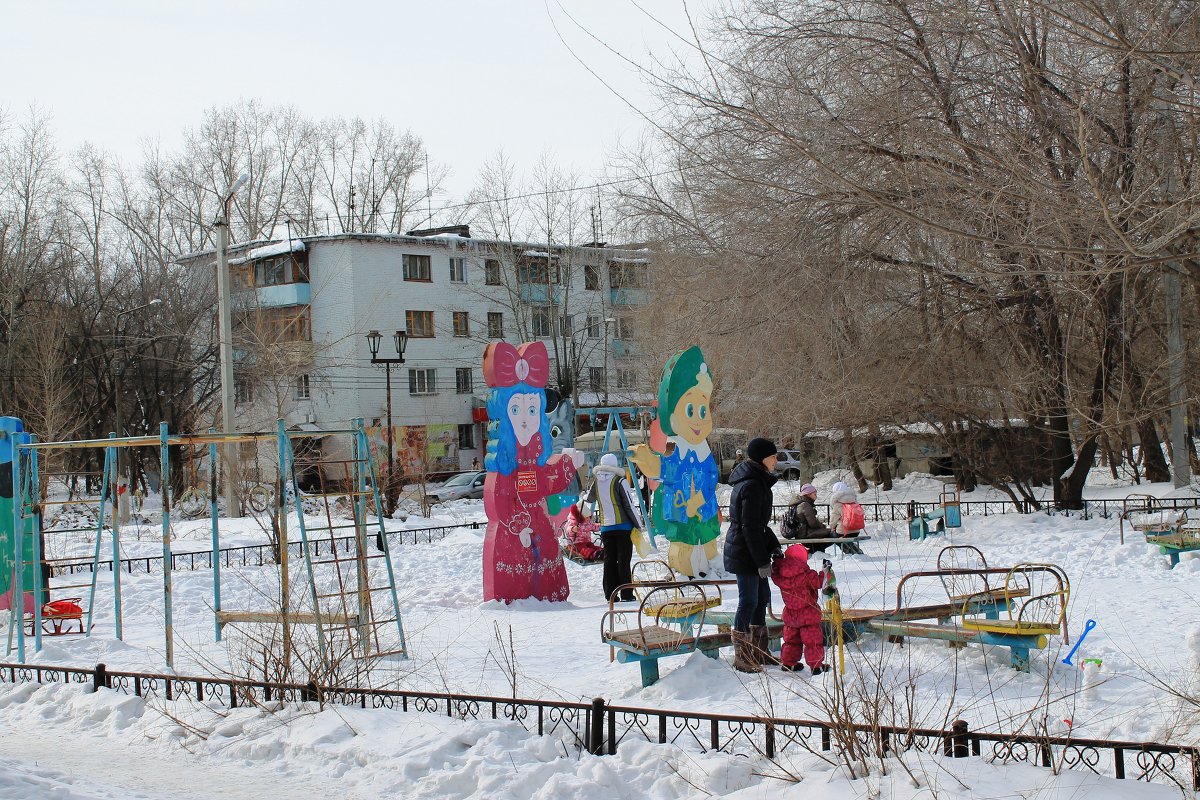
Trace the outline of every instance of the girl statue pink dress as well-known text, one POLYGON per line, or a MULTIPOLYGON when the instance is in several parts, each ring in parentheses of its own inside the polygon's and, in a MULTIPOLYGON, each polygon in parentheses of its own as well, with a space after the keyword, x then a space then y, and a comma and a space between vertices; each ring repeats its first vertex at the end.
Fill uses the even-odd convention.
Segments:
POLYGON ((551 457, 552 444, 546 408, 545 386, 549 375, 549 358, 543 342, 526 343, 518 347, 497 341, 486 348, 483 365, 484 379, 491 388, 488 400, 489 419, 484 500, 488 524, 483 553, 483 599, 509 601, 526 598, 557 601, 567 599, 570 590, 556 535, 547 514, 545 498, 566 490, 582 461, 582 453, 570 447, 551 457))

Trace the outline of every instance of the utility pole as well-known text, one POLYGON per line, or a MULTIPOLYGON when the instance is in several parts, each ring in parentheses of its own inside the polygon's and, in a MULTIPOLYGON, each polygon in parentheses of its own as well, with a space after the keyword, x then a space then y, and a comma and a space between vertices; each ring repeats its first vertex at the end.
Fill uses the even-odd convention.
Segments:
MULTIPOLYGON (((217 237, 217 274, 219 313, 219 349, 222 407, 222 432, 227 435, 234 432, 233 412, 234 408, 234 391, 231 323, 231 293, 227 254, 229 242, 229 206, 235 193, 248 181, 248 174, 242 173, 224 193, 219 204, 218 216, 214 223, 217 237)), ((237 478, 235 443, 225 441, 221 446, 225 477, 224 488, 228 516, 241 516, 237 478)))

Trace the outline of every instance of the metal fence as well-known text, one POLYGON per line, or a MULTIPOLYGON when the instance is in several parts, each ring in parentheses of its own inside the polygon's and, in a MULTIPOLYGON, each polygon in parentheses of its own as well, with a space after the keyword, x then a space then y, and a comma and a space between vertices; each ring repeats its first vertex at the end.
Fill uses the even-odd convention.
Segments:
POLYGON ((187 700, 230 708, 273 701, 308 702, 436 715, 465 720, 505 720, 519 724, 531 734, 559 736, 577 748, 598 755, 616 753, 622 742, 671 743, 686 749, 766 757, 773 760, 789 754, 813 753, 836 758, 846 757, 845 744, 852 742, 869 758, 910 751, 944 754, 954 758, 981 757, 997 763, 1016 763, 1173 785, 1188 793, 1200 790, 1200 748, 1152 742, 1117 741, 970 731, 966 722, 957 720, 950 730, 870 725, 835 726, 832 722, 737 715, 709 714, 611 705, 601 698, 582 703, 474 695, 286 684, 218 678, 110 671, 101 663, 93 669, 0 663, 0 683, 76 683, 164 701, 187 700))
MULTIPOLYGON (((260 566, 276 563, 276 546, 269 543, 219 549, 221 566, 260 566)), ((444 538, 447 532, 459 528, 477 529, 486 523, 472 522, 451 526, 438 526, 387 532, 390 541, 399 540, 399 544, 426 542, 431 543, 436 539, 444 538)), ((210 549, 190 552, 176 552, 171 555, 172 570, 212 569, 213 554, 210 549)), ((47 560, 53 576, 92 572, 95 564, 91 559, 61 558, 47 560)), ((339 552, 352 550, 355 541, 353 536, 346 536, 330 539, 315 539, 309 542, 310 553, 315 559, 335 547, 339 552)), ((130 574, 151 572, 153 568, 161 569, 163 556, 121 557, 121 570, 130 574)), ((303 543, 289 541, 288 550, 290 558, 301 558, 303 543)), ((100 570, 112 571, 113 563, 111 559, 97 562, 100 570)), ((368 538, 373 542, 376 537, 373 533, 368 538)), ((48 529, 47 534, 55 532, 48 529)))
MULTIPOLYGON (((1116 517, 1128 507, 1127 500, 1087 500, 1083 510, 1065 511, 1048 506, 1036 510, 1028 502, 998 501, 964 501, 960 503, 961 514, 971 516, 985 516, 1040 513, 1078 517, 1083 519, 1116 517)), ((910 501, 902 503, 862 503, 865 520, 875 522, 904 522, 916 514, 925 514, 941 507, 939 503, 910 501)), ((275 547, 269 543, 220 549, 221 566, 259 566, 275 563, 275 547)), ((446 533, 457 528, 477 529, 487 524, 483 520, 447 526, 437 526, 388 532, 389 539, 405 543, 431 542, 445 537, 446 533)), ((172 554, 172 570, 211 569, 213 556, 210 550, 192 551, 172 554)), ((92 572, 93 562, 89 559, 49 559, 52 576, 92 572)), ((122 557, 121 569, 129 573, 150 573, 155 567, 161 568, 162 556, 122 557)), ((1153 510, 1180 510, 1200 508, 1200 498, 1157 498, 1152 501, 1153 510)), ((315 540, 309 544, 313 557, 318 557, 330 547, 329 540, 315 540)), ((353 536, 335 538, 335 545, 339 550, 352 546, 353 536)), ((774 505, 773 519, 778 521, 788 509, 789 505, 774 505)), ((297 558, 302 555, 300 542, 291 542, 288 554, 297 558)), ((99 561, 99 569, 111 571, 113 566, 111 560, 99 561)), ((829 504, 818 504, 817 509, 828 517, 829 504)), ((721 509, 728 516, 728 505, 721 509)), ((54 534, 53 529, 48 529, 45 534, 54 534)))

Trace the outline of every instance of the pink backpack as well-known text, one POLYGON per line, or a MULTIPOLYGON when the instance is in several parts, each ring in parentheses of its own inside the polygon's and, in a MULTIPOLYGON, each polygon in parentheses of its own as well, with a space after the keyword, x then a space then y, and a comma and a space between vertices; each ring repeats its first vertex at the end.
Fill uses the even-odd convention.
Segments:
POLYGON ((842 506, 841 527, 842 533, 850 533, 862 531, 865 526, 864 512, 861 505, 856 503, 844 503, 842 506))

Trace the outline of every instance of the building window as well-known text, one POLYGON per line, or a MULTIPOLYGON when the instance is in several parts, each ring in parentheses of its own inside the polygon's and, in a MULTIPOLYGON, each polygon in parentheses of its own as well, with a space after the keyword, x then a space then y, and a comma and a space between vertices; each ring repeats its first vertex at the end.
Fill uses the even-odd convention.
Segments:
POLYGON ((587 338, 596 339, 601 338, 603 330, 603 323, 600 317, 589 315, 586 319, 586 334, 587 338))
POLYGON ((406 312, 406 320, 407 330, 409 338, 434 338, 433 311, 414 311, 410 310, 406 312))
POLYGON ((234 399, 235 405, 247 404, 253 402, 253 389, 252 384, 246 379, 240 378, 234 380, 234 399))
POLYGON ((499 312, 488 312, 487 319, 489 339, 503 339, 504 335, 503 324, 503 313, 499 312))
POLYGON ((436 369, 432 368, 425 368, 421 369, 409 369, 408 373, 409 377, 409 391, 410 395, 429 395, 436 394, 436 369))
POLYGON ((534 337, 549 337, 553 335, 552 326, 553 314, 553 308, 549 306, 533 306, 531 312, 531 335, 534 337))
POLYGON ((469 312, 461 311, 452 312, 453 334, 456 337, 466 337, 470 335, 469 330, 469 312))
POLYGON ((632 319, 628 317, 618 317, 616 321, 614 338, 617 340, 630 340, 635 339, 632 319))
POLYGON ((301 254, 295 255, 287 254, 263 259, 254 262, 253 271, 254 285, 261 287, 265 286, 280 285, 309 281, 307 257, 301 254))
POLYGON ((431 266, 431 256, 425 255, 402 254, 403 278, 407 281, 419 281, 428 282, 432 281, 431 266))
POLYGON ((616 384, 618 389, 634 389, 637 385, 637 370, 629 368, 618 368, 616 371, 616 384))
POLYGON ((295 342, 312 341, 311 328, 311 315, 310 306, 273 307, 259 309, 255 312, 254 323, 257 327, 256 334, 260 341, 265 344, 284 342, 295 342))
POLYGON ((470 394, 473 390, 473 375, 472 368, 468 367, 460 367, 456 369, 456 394, 470 394))
POLYGON ((310 378, 309 374, 303 374, 296 377, 294 387, 294 398, 297 400, 307 400, 311 399, 311 391, 310 378))
POLYGON ((460 452, 464 450, 470 450, 475 449, 475 428, 474 424, 459 424, 458 429, 459 448, 460 452))
POLYGON ((604 367, 593 366, 588 368, 589 385, 592 391, 599 392, 603 391, 605 387, 605 371, 604 367))
POLYGON ((647 284, 648 266, 643 263, 611 263, 609 267, 609 274, 610 286, 614 289, 644 289, 647 284))
POLYGON ((600 287, 600 270, 599 266, 589 264, 584 266, 585 290, 598 290, 600 287))
POLYGON ((501 262, 496 259, 485 259, 485 285, 501 285, 501 262))
POLYGON ((548 283, 557 284, 561 282, 561 270, 559 265, 552 257, 544 256, 525 256, 518 262, 517 271, 518 283, 525 284, 544 285, 548 283))
POLYGON ((574 315, 565 315, 561 317, 561 334, 564 336, 571 336, 574 330, 574 315))
POLYGON ((450 258, 450 281, 454 283, 466 283, 466 278, 465 259, 461 258, 450 258))

